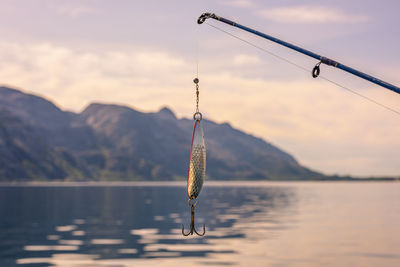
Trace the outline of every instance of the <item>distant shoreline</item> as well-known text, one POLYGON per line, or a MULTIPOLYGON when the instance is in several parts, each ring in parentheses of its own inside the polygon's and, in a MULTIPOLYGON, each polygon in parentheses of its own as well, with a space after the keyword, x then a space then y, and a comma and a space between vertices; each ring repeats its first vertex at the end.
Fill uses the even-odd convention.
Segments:
MULTIPOLYGON (((107 181, 95 182, 91 181, 81 182, 59 181, 55 182, 44 182, 0 182, 0 187, 71 187, 122 187, 126 186, 135 187, 159 186, 172 187, 186 187, 186 181, 107 181)), ((351 182, 349 183, 380 182, 378 183, 387 182, 400 182, 400 179, 393 178, 381 180, 376 179, 356 180, 318 180, 290 181, 291 180, 283 181, 248 181, 244 180, 240 181, 228 181, 230 180, 222 181, 206 181, 205 186, 230 186, 237 187, 235 186, 251 187, 255 186, 278 185, 296 184, 303 183, 301 184, 324 183, 344 183, 351 182)))

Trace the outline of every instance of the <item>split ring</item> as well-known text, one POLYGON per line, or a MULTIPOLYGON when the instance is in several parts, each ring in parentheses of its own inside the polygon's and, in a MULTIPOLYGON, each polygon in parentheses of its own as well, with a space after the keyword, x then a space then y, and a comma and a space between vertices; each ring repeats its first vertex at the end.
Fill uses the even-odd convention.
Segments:
POLYGON ((197 121, 201 121, 202 119, 202 114, 200 112, 196 112, 195 114, 194 112, 193 119, 197 121))
POLYGON ((198 202, 196 199, 197 198, 189 198, 188 201, 188 205, 190 206, 194 206, 195 208, 198 202), (192 202, 193 201, 195 202, 192 202))

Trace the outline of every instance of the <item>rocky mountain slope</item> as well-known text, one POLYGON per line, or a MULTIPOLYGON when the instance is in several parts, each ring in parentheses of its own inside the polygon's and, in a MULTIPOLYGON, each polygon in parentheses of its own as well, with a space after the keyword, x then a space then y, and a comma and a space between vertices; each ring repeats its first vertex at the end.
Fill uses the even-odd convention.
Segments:
MULTIPOLYGON (((155 113, 144 113, 125 106, 93 103, 79 114, 64 111, 46 99, 6 87, 0 87, 0 180, 145 180, 168 180, 185 179, 187 173, 190 139, 194 121, 186 119, 178 119, 170 109, 164 108, 155 113)), ((203 120, 207 146, 207 174, 209 178, 217 180, 248 179, 289 180, 312 179, 321 179, 323 175, 303 167, 289 154, 263 140, 233 128, 228 123, 220 124, 207 120, 203 120)))

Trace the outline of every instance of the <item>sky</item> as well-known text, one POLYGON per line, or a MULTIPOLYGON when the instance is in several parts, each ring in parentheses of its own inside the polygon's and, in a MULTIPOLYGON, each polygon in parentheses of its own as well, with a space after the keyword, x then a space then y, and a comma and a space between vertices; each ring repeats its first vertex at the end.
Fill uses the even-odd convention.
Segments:
MULTIPOLYGON (((193 78, 199 65, 200 91, 200 109, 205 118, 221 123, 228 122, 234 127, 259 137, 292 154, 302 165, 329 174, 364 176, 400 176, 400 116, 321 79, 312 79, 311 73, 315 60, 214 20, 207 20, 208 23, 263 48, 271 53, 297 64, 310 71, 301 69, 232 37, 207 24, 197 25, 197 17, 204 12, 211 12, 303 47, 380 78, 394 84, 400 85, 400 52, 398 48, 400 40, 400 2, 393 0, 384 1, 360 0, 346 1, 284 0, 280 1, 232 0, 197 1, 185 0, 158 1, 86 0, 46 0, 26 1, 0 0, 0 83, 46 97, 65 110, 80 112, 91 102, 124 104, 143 112, 154 112, 165 106, 171 108, 179 118, 192 116, 195 106, 193 78)), ((400 95, 328 66, 321 66, 321 75, 400 112, 400 95)))

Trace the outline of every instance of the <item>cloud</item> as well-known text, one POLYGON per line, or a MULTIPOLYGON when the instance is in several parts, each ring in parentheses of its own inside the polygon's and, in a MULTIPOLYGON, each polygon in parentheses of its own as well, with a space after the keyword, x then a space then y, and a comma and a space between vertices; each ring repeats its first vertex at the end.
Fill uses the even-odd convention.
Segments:
POLYGON ((248 0, 229 0, 227 1, 221 1, 219 2, 223 5, 235 7, 241 7, 239 8, 248 7, 254 6, 253 5, 252 1, 248 0))
POLYGON ((282 23, 347 23, 362 23, 367 21, 370 19, 366 16, 362 15, 348 14, 338 9, 325 7, 311 6, 297 6, 293 7, 282 7, 265 9, 258 12, 263 18, 277 22, 282 23))
POLYGON ((73 18, 74 18, 86 15, 94 14, 98 12, 95 8, 87 6, 81 5, 74 5, 68 4, 64 4, 56 7, 56 12, 59 14, 69 16, 73 18))
POLYGON ((26 45, 15 43, 0 43, 0 72, 1 82, 14 85, 25 89, 35 91, 57 100, 65 107, 78 111, 90 101, 115 102, 124 103, 154 109, 161 105, 155 103, 163 100, 168 103, 165 97, 174 96, 178 98, 185 80, 190 86, 192 78, 189 72, 190 68, 183 59, 159 50, 152 50, 144 48, 133 48, 128 50, 120 49, 101 51, 81 51, 48 43, 39 43, 31 45, 26 45), (181 76, 188 72, 188 77, 177 79, 181 76))
MULTIPOLYGON (((397 175, 400 171, 398 161, 400 154, 397 148, 400 147, 398 117, 377 106, 323 81, 314 80, 276 81, 268 81, 261 79, 249 79, 242 77, 219 73, 207 76, 207 83, 203 88, 216 88, 220 90, 210 90, 203 94, 201 106, 207 111, 207 115, 222 121, 231 121, 234 127, 238 127, 257 136, 262 136, 290 152, 294 154, 303 164, 330 173, 369 175, 397 175), (393 160, 385 161, 386 155, 393 160)), ((384 103, 394 97, 391 93, 377 88, 369 92, 357 89, 367 95, 379 95, 384 103)))
POLYGON ((233 64, 237 66, 249 65, 253 65, 262 63, 261 59, 259 57, 247 55, 245 54, 238 54, 240 55, 236 55, 233 59, 233 64))

